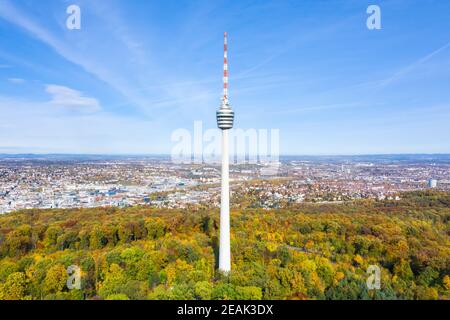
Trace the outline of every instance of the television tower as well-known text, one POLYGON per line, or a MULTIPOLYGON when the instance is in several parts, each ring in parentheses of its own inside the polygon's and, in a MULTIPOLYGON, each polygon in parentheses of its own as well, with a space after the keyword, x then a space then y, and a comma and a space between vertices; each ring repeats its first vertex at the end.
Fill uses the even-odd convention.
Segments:
POLYGON ((230 239, 230 220, 229 197, 229 145, 228 141, 229 135, 229 129, 233 128, 234 117, 234 113, 229 104, 228 97, 228 72, 227 49, 227 34, 225 31, 224 36, 224 54, 223 77, 223 94, 221 106, 219 110, 216 113, 218 128, 222 130, 222 158, 221 181, 221 196, 220 219, 220 236, 219 259, 219 270, 225 273, 230 272, 231 268, 230 239))

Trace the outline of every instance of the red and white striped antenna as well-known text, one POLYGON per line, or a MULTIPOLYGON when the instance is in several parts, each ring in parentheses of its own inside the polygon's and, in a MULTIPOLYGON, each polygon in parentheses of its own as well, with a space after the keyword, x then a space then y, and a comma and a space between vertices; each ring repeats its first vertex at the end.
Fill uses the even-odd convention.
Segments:
POLYGON ((226 105, 228 102, 228 68, 227 49, 227 32, 225 32, 224 35, 224 56, 223 75, 223 101, 226 105))
POLYGON ((225 31, 224 36, 224 54, 223 77, 223 93, 222 102, 220 108, 216 113, 218 127, 223 130, 227 130, 232 128, 234 123, 234 112, 231 108, 229 104, 228 97, 228 70, 227 47, 227 34, 225 31))

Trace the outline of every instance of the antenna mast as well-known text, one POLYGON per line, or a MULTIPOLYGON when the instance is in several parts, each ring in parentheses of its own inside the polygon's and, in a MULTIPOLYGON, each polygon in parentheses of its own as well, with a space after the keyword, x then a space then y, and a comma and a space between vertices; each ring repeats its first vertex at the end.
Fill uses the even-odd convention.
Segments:
POLYGON ((223 73, 223 101, 224 105, 228 105, 228 68, 227 49, 227 32, 225 32, 224 35, 224 54, 223 73))

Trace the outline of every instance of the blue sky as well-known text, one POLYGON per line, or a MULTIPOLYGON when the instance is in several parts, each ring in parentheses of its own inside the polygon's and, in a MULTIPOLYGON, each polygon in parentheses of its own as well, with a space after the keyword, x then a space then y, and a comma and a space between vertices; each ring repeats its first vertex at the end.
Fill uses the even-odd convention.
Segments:
POLYGON ((193 129, 194 120, 203 120, 205 129, 215 127, 215 111, 220 105, 222 62, 222 33, 227 30, 229 38, 230 100, 236 114, 236 128, 280 129, 280 152, 284 154, 450 153, 450 1, 365 1, 361 0, 323 1, 318 0, 238 1, 194 0, 146 1, 140 0, 68 1, 0 0, 0 153, 169 153, 172 147, 171 133, 178 128, 193 129), (368 30, 366 26, 368 4, 379 4, 382 15, 382 30, 368 30), (81 30, 68 30, 66 9, 71 3, 81 7, 81 30))

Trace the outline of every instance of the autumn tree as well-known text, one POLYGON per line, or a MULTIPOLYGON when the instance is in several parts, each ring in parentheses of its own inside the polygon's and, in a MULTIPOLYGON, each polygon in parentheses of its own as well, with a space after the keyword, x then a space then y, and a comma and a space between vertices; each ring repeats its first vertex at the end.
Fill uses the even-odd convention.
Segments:
POLYGON ((0 284, 0 300, 21 300, 26 298, 25 293, 26 295, 26 282, 27 282, 25 274, 21 272, 14 272, 8 276, 5 282, 0 284))

